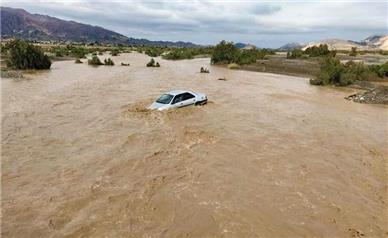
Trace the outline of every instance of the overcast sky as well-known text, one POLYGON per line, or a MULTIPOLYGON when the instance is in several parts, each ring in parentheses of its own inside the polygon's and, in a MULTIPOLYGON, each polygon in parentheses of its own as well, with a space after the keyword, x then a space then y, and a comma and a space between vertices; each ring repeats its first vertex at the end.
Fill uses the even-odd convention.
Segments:
POLYGON ((130 37, 154 40, 189 41, 201 44, 214 44, 223 39, 230 41, 251 43, 261 47, 277 47, 290 42, 307 42, 327 38, 338 38, 356 40, 360 40, 372 34, 387 34, 387 12, 388 5, 386 0, 372 1, 253 1, 204 0, 172 1, 149 0, 141 1, 119 1, 65 0, 61 1, 27 0, 1 0, 1 6, 22 8, 32 13, 37 13, 104 27, 130 37))

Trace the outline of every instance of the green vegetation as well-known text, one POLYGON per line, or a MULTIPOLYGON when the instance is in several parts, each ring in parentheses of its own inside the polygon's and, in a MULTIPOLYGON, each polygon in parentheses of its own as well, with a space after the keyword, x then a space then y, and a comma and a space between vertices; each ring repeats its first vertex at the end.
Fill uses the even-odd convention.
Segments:
POLYGON ((329 56, 322 59, 320 66, 320 71, 315 79, 310 79, 310 83, 314 85, 329 85, 346 86, 353 83, 355 81, 360 81, 367 80, 370 75, 370 72, 367 66, 362 63, 357 63, 349 60, 346 64, 341 64, 339 60, 333 57, 329 56))
POLYGON ((104 65, 111 66, 115 65, 114 64, 113 60, 110 58, 106 59, 104 59, 104 65))
POLYGON ((250 64, 254 63, 259 59, 263 59, 269 54, 274 54, 274 52, 267 49, 248 49, 250 50, 243 49, 239 49, 235 46, 233 42, 222 41, 215 46, 211 59, 211 64, 226 64, 235 63, 241 65, 250 64))
POLYGON ((93 56, 91 60, 90 58, 88 61, 88 64, 91 65, 96 66, 103 65, 103 64, 97 56, 93 56))
POLYGON ((303 58, 307 59, 309 57, 314 57, 333 56, 333 58, 336 54, 336 51, 331 51, 329 50, 327 45, 325 44, 320 44, 322 45, 309 47, 304 51, 300 49, 294 49, 291 51, 287 52, 287 59, 296 59, 303 58))
POLYGON ((130 66, 130 64, 128 63, 123 63, 122 61, 121 66, 130 66))
POLYGON ((221 41, 220 43, 215 46, 211 59, 211 63, 214 64, 229 64, 235 62, 239 52, 238 48, 235 46, 233 42, 231 42, 221 41))
POLYGON ((45 55, 41 47, 33 45, 24 41, 16 39, 6 44, 6 49, 7 47, 9 57, 7 61, 7 66, 14 69, 50 69, 51 65, 51 61, 47 55, 45 55))
POLYGON ((199 48, 172 48, 167 50, 165 55, 162 55, 163 59, 172 60, 192 59, 196 56, 207 56, 212 54, 213 52, 213 48, 211 47, 203 47, 199 48))
POLYGON ((77 58, 75 61, 76 64, 82 64, 83 62, 79 59, 77 58))
POLYGON ((110 54, 113 56, 118 56, 120 51, 118 50, 120 49, 114 48, 110 51, 110 54))
POLYGON ((330 55, 335 56, 336 51, 331 51, 329 50, 327 45, 325 44, 320 44, 319 46, 315 46, 309 47, 304 51, 304 53, 309 55, 309 57, 315 57, 326 56, 330 55))
POLYGON ((180 49, 173 49, 169 51, 168 52, 168 53, 163 56, 164 59, 173 60, 191 59, 193 58, 193 55, 191 51, 187 49, 183 49, 184 48, 180 49))
POLYGON ((290 52, 287 52, 287 54, 286 58, 289 59, 293 59, 302 58, 303 54, 303 51, 300 49, 294 49, 290 52))
POLYGON ((379 77, 381 78, 386 77, 388 77, 388 61, 383 64, 381 65, 369 65, 369 70, 374 73, 379 77))
POLYGON ((160 67, 160 64, 158 62, 154 62, 156 61, 152 58, 151 59, 146 65, 148 67, 160 67))
POLYGON ((350 50, 349 56, 357 56, 357 47, 351 47, 351 52, 350 50))
POLYGON ((157 57, 161 55, 164 51, 165 50, 159 47, 149 47, 144 51, 145 53, 145 54, 151 57, 157 57))
MULTIPOLYGON (((97 55, 97 51, 102 54, 101 49, 93 47, 93 48, 82 46, 67 45, 65 46, 55 46, 49 49, 50 52, 55 54, 56 57, 65 57, 65 56, 69 57, 82 58, 86 58, 86 54, 94 53, 93 54, 93 55, 97 55)), ((104 52, 107 49, 103 49, 104 52)))

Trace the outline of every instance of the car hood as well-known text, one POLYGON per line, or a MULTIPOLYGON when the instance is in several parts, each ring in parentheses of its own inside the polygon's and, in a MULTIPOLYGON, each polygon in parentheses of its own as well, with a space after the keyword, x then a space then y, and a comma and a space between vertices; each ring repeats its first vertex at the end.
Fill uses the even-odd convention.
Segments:
POLYGON ((155 109, 162 110, 168 107, 169 104, 164 104, 156 102, 154 102, 147 108, 151 110, 157 110, 155 109))

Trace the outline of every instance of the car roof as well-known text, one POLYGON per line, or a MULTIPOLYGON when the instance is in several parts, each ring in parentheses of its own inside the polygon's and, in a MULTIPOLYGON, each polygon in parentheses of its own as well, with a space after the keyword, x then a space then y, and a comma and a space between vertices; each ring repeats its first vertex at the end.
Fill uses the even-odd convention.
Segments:
POLYGON ((189 92, 187 93, 195 94, 190 91, 186 90, 174 90, 172 91, 166 93, 172 95, 173 95, 173 96, 184 93, 189 92))

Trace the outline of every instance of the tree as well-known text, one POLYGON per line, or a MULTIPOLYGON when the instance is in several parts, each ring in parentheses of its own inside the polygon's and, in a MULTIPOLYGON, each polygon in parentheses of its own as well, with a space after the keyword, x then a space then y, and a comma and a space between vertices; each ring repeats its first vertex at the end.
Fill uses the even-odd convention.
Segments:
POLYGON ((235 43, 231 42, 221 41, 220 43, 215 46, 211 59, 211 63, 214 64, 228 64, 236 61, 239 52, 237 48, 234 44, 235 43))
POLYGON ((320 44, 319 46, 315 46, 309 47, 306 49, 305 48, 305 53, 307 54, 311 57, 328 56, 326 55, 334 54, 327 48, 329 47, 325 44, 320 44))
POLYGON ((17 39, 8 43, 6 47, 8 49, 9 57, 7 61, 7 66, 14 69, 50 69, 51 65, 51 61, 47 55, 45 55, 41 47, 33 45, 27 42, 22 40, 17 39))

